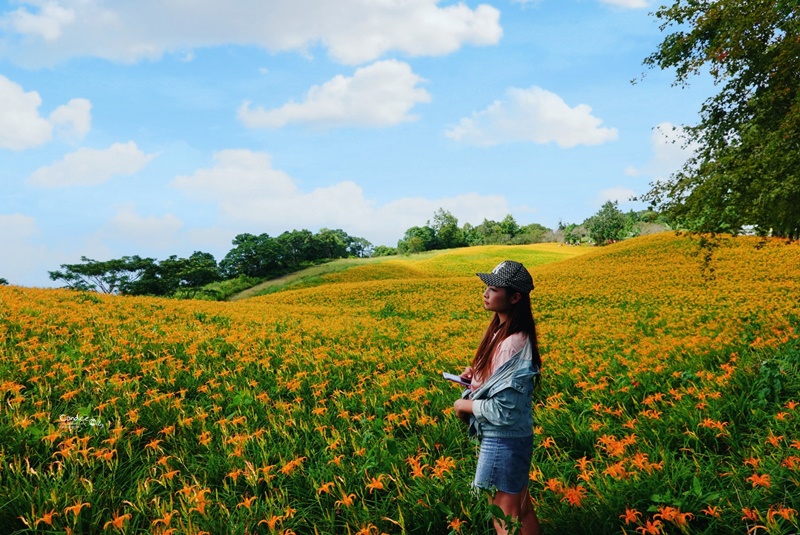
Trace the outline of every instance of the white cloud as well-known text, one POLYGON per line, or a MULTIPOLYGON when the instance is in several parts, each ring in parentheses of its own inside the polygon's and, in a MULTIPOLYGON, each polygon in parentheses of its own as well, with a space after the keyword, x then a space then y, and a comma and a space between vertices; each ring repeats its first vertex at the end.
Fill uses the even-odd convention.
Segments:
POLYGON ((61 133, 62 137, 79 140, 84 138, 91 128, 91 102, 85 99, 72 99, 67 104, 59 107, 50 114, 50 121, 56 131, 61 133))
POLYGON ((150 216, 144 217, 137 214, 134 205, 126 205, 111 219, 111 231, 115 241, 121 241, 134 244, 139 248, 155 249, 166 249, 177 244, 177 234, 183 225, 182 221, 177 217, 171 214, 166 214, 161 217, 150 216))
POLYGON ((699 147, 696 143, 687 143, 686 133, 683 127, 676 126, 669 122, 662 122, 654 128, 651 135, 651 145, 653 153, 652 159, 640 168, 629 165, 624 172, 630 176, 646 176, 655 181, 663 180, 673 173, 677 171, 695 154, 699 147))
POLYGON ((601 0, 601 4, 602 3, 613 6, 631 9, 644 8, 648 7, 649 3, 648 0, 601 0))
POLYGON ((608 201, 617 202, 620 204, 628 203, 632 197, 636 195, 635 191, 631 189, 623 187, 616 187, 603 190, 599 192, 595 203, 599 206, 608 201))
POLYGON ((18 240, 22 241, 28 239, 39 232, 37 227, 36 220, 32 217, 21 214, 0 214, 0 245, 4 246, 13 240, 18 240))
POLYGON ((135 2, 89 2, 85 0, 63 0, 59 1, 21 0, 22 6, 0 18, 0 27, 17 39, 8 39, 5 54, 20 62, 31 64, 50 64, 75 56, 91 56, 126 62, 158 58, 166 52, 185 53, 187 49, 232 44, 261 46, 272 51, 297 51, 303 53, 315 46, 322 44, 335 60, 349 64, 358 64, 372 61, 391 51, 417 56, 450 54, 465 45, 495 45, 502 35, 497 8, 484 4, 472 8, 462 2, 439 7, 440 0, 383 0, 379 1, 345 0, 330 2, 315 0, 240 0, 236 2, 220 2, 216 0, 139 0, 135 2))
MULTIPOLYGON (((0 249, 3 253, 0 257, 0 277, 5 278, 10 284, 19 285, 30 285, 35 280, 41 280, 41 276, 32 277, 32 273, 41 268, 41 265, 47 265, 51 258, 43 246, 35 244, 34 241, 41 233, 36 221, 33 217, 16 213, 18 214, 0 214, 0 249)), ((58 265, 54 265, 51 269, 56 269, 58 265)))
POLYGON ((33 13, 22 7, 6 16, 6 22, 13 30, 20 34, 40 37, 46 41, 54 41, 61 37, 64 28, 75 21, 75 10, 61 7, 57 2, 49 1, 40 5, 37 13, 33 13))
POLYGON ((409 226, 424 224, 440 206, 447 209, 463 222, 479 223, 485 218, 500 219, 510 212, 506 199, 501 196, 484 196, 470 194, 438 199, 410 198, 401 199, 382 205, 366 197, 361 187, 349 180, 307 192, 302 191, 288 174, 272 168, 269 154, 241 149, 222 151, 215 154, 213 167, 197 170, 193 175, 176 177, 172 185, 194 200, 215 203, 226 226, 247 224, 275 234, 294 228, 306 228, 314 230, 324 227, 345 229, 350 234, 363 237, 377 244, 394 244, 409 226))
POLYGON ((447 137, 457 141, 479 146, 489 146, 514 142, 530 142, 540 144, 553 142, 564 148, 573 147, 577 145, 595 145, 615 140, 617 136, 617 129, 601 127, 602 120, 593 116, 589 105, 581 104, 571 108, 558 95, 533 85, 530 89, 509 88, 505 99, 496 101, 483 111, 473 113, 470 118, 462 118, 458 125, 452 127, 444 133, 447 137))
POLYGON ((51 139, 52 131, 52 126, 47 120, 39 116, 38 109, 41 103, 41 98, 37 92, 25 92, 20 86, 0 75, 0 101, 4 103, 0 109, 0 147, 15 150, 20 150, 44 144, 51 139))
POLYGON ((409 64, 389 59, 356 70, 353 77, 337 76, 320 86, 310 88, 303 103, 290 102, 276 109, 266 110, 260 107, 251 110, 249 101, 239 108, 238 117, 247 127, 280 127, 293 122, 303 123, 326 127, 355 126, 388 126, 417 119, 408 113, 415 104, 430 101, 430 95, 423 89, 417 87, 423 80, 413 72, 409 64))
POLYGON ((103 183, 118 175, 132 175, 136 173, 155 157, 155 154, 146 155, 138 148, 135 142, 131 141, 127 143, 115 143, 108 148, 101 150, 86 148, 81 148, 74 152, 67 155, 61 160, 49 166, 43 167, 37 170, 28 178, 27 182, 36 186, 50 188, 95 185, 103 183))
POLYGON ((39 146, 51 140, 55 127, 64 137, 82 139, 89 131, 91 123, 91 103, 84 99, 71 99, 67 105, 58 106, 47 119, 39 115, 39 106, 43 103, 37 91, 25 92, 22 87, 0 74, 0 143, 0 147, 17 151, 39 146))

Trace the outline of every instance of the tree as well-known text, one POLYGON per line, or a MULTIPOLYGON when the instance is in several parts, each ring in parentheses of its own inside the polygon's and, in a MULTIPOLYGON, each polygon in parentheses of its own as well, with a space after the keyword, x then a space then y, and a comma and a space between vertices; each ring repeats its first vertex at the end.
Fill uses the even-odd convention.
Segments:
POLYGON ((435 235, 436 248, 447 249, 451 248, 462 247, 466 245, 463 232, 458 226, 458 219, 452 214, 440 207, 434 214, 432 227, 435 235))
POLYGON ((0 285, 9 285, 9 284, 8 280, 4 278, 0 278, 0 285))
POLYGON ((144 273, 146 269, 152 268, 156 259, 144 258, 134 255, 106 261, 98 261, 82 256, 80 264, 61 264, 61 271, 48 271, 51 280, 56 281, 61 280, 65 282, 67 288, 86 291, 98 291, 102 293, 123 293, 126 287, 136 282, 144 273))
POLYGON ((423 227, 415 226, 407 229, 403 238, 398 243, 397 249, 399 253, 403 254, 420 252, 435 249, 436 245, 435 230, 431 227, 427 225, 423 227))
POLYGON ((500 222, 500 231, 510 239, 514 238, 520 232, 520 228, 514 217, 510 214, 507 214, 505 218, 500 222))
POLYGON ((373 244, 364 238, 358 237, 350 237, 350 239, 347 248, 347 252, 349 256, 362 257, 368 257, 372 255, 373 249, 373 244))
POLYGON ((520 227, 519 232, 515 237, 514 242, 519 243, 536 243, 544 241, 547 234, 552 233, 551 229, 537 223, 534 223, 520 227))
POLYGON ((607 201, 598 212, 587 221, 587 225, 591 239, 598 245, 603 245, 608 242, 616 241, 622 238, 626 223, 626 216, 618 209, 616 201, 607 201))
POLYGON ((563 233, 564 242, 571 245, 579 245, 586 234, 585 226, 579 225, 574 223, 566 225, 558 230, 563 233))
POLYGON ((221 274, 215 258, 212 254, 199 251, 195 251, 187 260, 181 273, 181 285, 186 288, 198 289, 209 284, 221 280, 221 274))
POLYGON ((477 226, 465 230, 465 237, 469 245, 481 245, 505 243, 508 240, 504 240, 501 224, 495 221, 484 218, 483 222, 477 226))
POLYGON ((264 233, 257 236, 249 233, 244 233, 236 236, 232 242, 234 246, 220 262, 220 270, 225 278, 234 278, 241 275, 259 278, 268 276, 281 270, 286 267, 285 249, 277 240, 264 233))
POLYGON ((322 227, 314 237, 315 248, 319 249, 318 253, 313 256, 322 259, 329 259, 344 258, 348 256, 348 247, 352 240, 345 232, 340 229, 333 230, 322 227))
POLYGON ((371 254, 372 257, 376 257, 397 255, 398 252, 396 248, 388 246, 382 245, 378 245, 373 248, 371 254))
POLYGON ((706 100, 701 109, 699 123, 686 128, 687 142, 697 145, 697 151, 681 170, 665 181, 651 184, 651 189, 644 197, 682 226, 691 230, 736 232, 744 226, 753 225, 757 233, 800 239, 800 8, 796 0, 674 0, 671 6, 663 6, 654 13, 662 22, 661 28, 671 30, 654 53, 645 59, 645 65, 664 69, 675 68, 675 84, 685 86, 692 75, 708 71, 720 91, 706 100))
POLYGON ((317 255, 314 250, 314 244, 313 233, 306 229, 298 230, 286 231, 279 235, 276 239, 283 249, 287 267, 294 268, 301 266, 306 261, 316 259, 317 255))

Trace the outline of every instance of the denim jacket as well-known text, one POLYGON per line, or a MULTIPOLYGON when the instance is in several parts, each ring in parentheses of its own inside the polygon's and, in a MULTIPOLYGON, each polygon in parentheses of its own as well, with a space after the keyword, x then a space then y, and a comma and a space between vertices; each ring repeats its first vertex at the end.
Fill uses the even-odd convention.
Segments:
POLYGON ((532 403, 533 390, 540 371, 532 362, 532 347, 529 340, 523 348, 497 370, 477 390, 466 389, 462 394, 462 398, 472 400, 473 415, 470 419, 469 434, 480 437, 526 437, 531 435, 533 426, 532 403))

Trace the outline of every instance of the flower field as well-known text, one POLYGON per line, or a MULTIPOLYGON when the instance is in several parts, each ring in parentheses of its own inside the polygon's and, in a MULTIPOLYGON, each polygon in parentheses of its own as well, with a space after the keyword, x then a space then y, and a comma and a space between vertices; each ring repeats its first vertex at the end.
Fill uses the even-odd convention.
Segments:
POLYGON ((487 271, 507 257, 528 264, 537 284, 532 296, 544 364, 542 387, 536 395, 534 460, 530 488, 546 534, 797 533, 800 521, 800 244, 744 238, 720 238, 706 260, 695 239, 665 233, 595 249, 561 248, 550 245, 469 248, 368 264, 325 276, 316 285, 230 303, 118 297, 66 291, 0 287, 0 533, 310 534, 489 533, 492 519, 485 499, 469 492, 477 452, 450 408, 460 389, 441 379, 441 371, 459 371, 469 362, 489 317, 481 305, 482 286, 474 271, 487 271))

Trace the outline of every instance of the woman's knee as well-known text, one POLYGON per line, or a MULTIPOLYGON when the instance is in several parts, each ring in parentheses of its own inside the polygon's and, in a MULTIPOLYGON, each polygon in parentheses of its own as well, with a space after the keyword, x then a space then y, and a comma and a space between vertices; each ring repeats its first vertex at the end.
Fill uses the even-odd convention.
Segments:
POLYGON ((533 509, 532 503, 532 499, 527 488, 523 491, 519 495, 520 510, 522 515, 526 514, 529 511, 533 509))
POLYGON ((522 507, 523 501, 520 496, 523 494, 527 496, 527 491, 523 491, 523 493, 517 494, 513 494, 497 491, 492 501, 493 504, 498 506, 503 511, 505 515, 515 518, 520 517, 523 510, 522 507))

